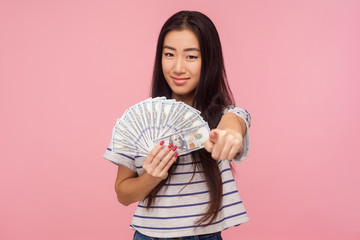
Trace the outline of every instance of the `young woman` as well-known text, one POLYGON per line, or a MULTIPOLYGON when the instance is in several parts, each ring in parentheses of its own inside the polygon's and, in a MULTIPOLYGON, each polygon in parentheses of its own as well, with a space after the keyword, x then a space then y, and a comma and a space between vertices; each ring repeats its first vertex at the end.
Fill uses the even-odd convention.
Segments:
POLYGON ((231 170, 230 161, 239 162, 246 158, 249 150, 249 135, 247 130, 250 126, 250 116, 245 109, 233 106, 234 100, 227 82, 220 41, 216 28, 210 19, 202 13, 190 11, 181 11, 169 18, 161 29, 157 45, 152 87, 152 97, 165 96, 185 103, 201 111, 201 115, 208 123, 211 130, 209 139, 205 143, 205 148, 177 158, 176 145, 163 146, 163 142, 154 147, 149 156, 135 158, 131 156, 116 154, 109 147, 103 157, 119 165, 115 188, 119 202, 125 205, 140 201, 129 228, 136 230, 133 239, 221 239, 221 231, 248 221, 247 215, 237 190, 231 170))

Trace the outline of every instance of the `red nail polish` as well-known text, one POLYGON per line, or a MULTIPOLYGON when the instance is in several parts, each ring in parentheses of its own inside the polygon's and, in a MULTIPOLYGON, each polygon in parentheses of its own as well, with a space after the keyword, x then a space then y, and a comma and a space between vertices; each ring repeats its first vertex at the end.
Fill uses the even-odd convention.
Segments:
POLYGON ((175 155, 175 159, 178 155, 178 154, 177 152, 175 155))
POLYGON ((175 152, 177 148, 177 146, 176 146, 171 150, 175 152))
POLYGON ((217 132, 213 131, 215 132, 213 132, 215 136, 217 136, 217 132))
POLYGON ((173 144, 172 142, 169 146, 168 144, 168 148, 170 148, 174 145, 173 144))
POLYGON ((161 141, 160 143, 161 147, 164 143, 164 141, 161 141))

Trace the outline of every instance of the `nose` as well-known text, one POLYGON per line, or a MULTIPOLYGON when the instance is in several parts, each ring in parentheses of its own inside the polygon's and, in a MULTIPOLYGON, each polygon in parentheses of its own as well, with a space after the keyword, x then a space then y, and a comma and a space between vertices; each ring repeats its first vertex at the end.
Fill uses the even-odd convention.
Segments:
POLYGON ((185 67, 185 65, 182 59, 178 58, 177 58, 175 62, 174 71, 175 74, 180 75, 186 72, 185 67))

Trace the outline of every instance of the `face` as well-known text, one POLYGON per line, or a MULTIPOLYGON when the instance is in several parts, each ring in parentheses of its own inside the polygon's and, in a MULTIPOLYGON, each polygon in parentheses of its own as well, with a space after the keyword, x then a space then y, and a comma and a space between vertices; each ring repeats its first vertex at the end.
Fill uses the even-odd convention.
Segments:
POLYGON ((179 148, 182 148, 183 146, 183 141, 179 135, 173 135, 171 138, 173 144, 179 148))
POLYGON ((172 96, 174 99, 182 101, 190 105, 193 99, 195 89, 200 79, 201 67, 201 58, 199 42, 194 32, 185 28, 184 30, 173 30, 167 33, 164 40, 162 59, 162 69, 166 80, 172 91, 172 96))

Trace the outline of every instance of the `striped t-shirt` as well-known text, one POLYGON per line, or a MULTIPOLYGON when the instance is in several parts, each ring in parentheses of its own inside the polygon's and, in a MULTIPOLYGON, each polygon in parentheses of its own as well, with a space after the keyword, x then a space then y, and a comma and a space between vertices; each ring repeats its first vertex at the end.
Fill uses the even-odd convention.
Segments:
MULTIPOLYGON (((144 199, 140 201, 133 217, 130 228, 138 231, 147 236, 161 238, 172 238, 206 234, 222 231, 232 226, 236 226, 249 220, 235 184, 234 178, 230 166, 230 161, 217 161, 221 175, 223 186, 223 198, 222 205, 216 219, 209 225, 205 227, 196 226, 196 222, 205 213, 209 203, 209 192, 203 175, 201 171, 197 171, 192 180, 193 172, 193 165, 191 154, 179 158, 175 163, 177 166, 171 177, 171 181, 166 183, 164 187, 159 191, 154 202, 150 209, 146 209, 146 203, 144 199)), ((135 158, 127 155, 115 153, 109 146, 102 157, 116 164, 120 164, 134 171, 139 175, 143 174, 146 171, 141 167, 146 157, 139 157, 135 158)), ((231 112, 239 116, 245 120, 247 126, 247 130, 243 140, 243 151, 237 155, 232 161, 240 162, 246 158, 249 152, 250 145, 249 132, 251 121, 249 113, 244 109, 235 106, 231 106, 224 110, 224 114, 231 112)))

